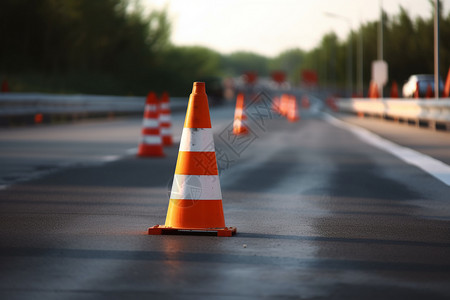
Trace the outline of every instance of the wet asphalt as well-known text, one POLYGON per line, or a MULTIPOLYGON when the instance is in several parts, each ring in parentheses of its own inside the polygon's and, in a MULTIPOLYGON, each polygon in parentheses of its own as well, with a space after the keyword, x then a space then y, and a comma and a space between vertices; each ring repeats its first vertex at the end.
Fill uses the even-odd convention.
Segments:
MULTIPOLYGON (((147 227, 164 223, 169 199, 168 192, 175 168, 178 144, 165 149, 166 157, 142 159, 126 151, 136 146, 140 124, 139 118, 56 126, 49 129, 21 128, 21 135, 1 135, 1 157, 15 172, 28 166, 22 160, 28 155, 34 166, 48 153, 57 152, 48 156, 58 167, 53 171, 13 183, 0 191, 0 299, 449 299, 450 292, 450 187, 421 170, 361 141, 350 132, 329 123, 318 110, 303 110, 300 122, 290 123, 277 115, 259 114, 249 117, 250 135, 238 138, 229 133, 234 109, 229 106, 211 110, 226 224, 237 227, 238 235, 228 238, 209 236, 147 236, 147 227), (24 137, 38 135, 44 138, 34 142, 24 137), (66 159, 77 162, 60 167, 66 159), (98 157, 116 157, 99 162, 98 157)), ((414 129, 415 147, 426 147, 416 141, 436 133, 414 129)), ((180 132, 184 115, 175 116, 174 132, 180 132)), ((406 141, 405 132, 398 128, 399 136, 406 141)))

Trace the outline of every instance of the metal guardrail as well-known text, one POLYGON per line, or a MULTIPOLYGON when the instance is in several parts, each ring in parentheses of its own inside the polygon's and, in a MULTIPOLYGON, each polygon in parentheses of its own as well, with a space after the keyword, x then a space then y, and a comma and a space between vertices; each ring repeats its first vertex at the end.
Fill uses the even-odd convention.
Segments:
POLYGON ((337 105, 340 111, 344 112, 355 113, 359 115, 367 115, 378 116, 386 119, 397 120, 401 122, 413 123, 421 126, 425 126, 437 128, 438 127, 450 128, 450 98, 441 98, 437 100, 433 99, 425 100, 418 100, 385 98, 382 100, 363 98, 342 99, 337 100, 337 105))
MULTIPOLYGON (((5 125, 12 122, 30 123, 29 120, 38 114, 44 118, 52 118, 56 116, 70 116, 74 118, 108 115, 116 115, 136 114, 143 113, 145 104, 145 97, 125 96, 85 95, 63 95, 32 93, 5 93, 0 95, 0 124, 5 125)), ((171 97, 171 109, 176 110, 187 109, 188 98, 171 97)))

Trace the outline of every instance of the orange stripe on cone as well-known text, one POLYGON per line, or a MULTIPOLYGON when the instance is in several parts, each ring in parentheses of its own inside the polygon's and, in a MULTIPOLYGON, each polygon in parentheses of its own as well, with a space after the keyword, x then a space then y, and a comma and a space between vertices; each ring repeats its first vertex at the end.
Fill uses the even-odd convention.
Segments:
POLYGON ((137 155, 140 157, 157 157, 164 156, 162 144, 162 140, 160 134, 159 120, 158 103, 155 93, 151 92, 147 96, 145 108, 144 113, 143 125, 142 130, 142 138, 140 143, 138 147, 138 151, 137 155))
POLYGON ((210 117, 207 97, 204 83, 195 82, 190 96, 177 162, 166 219, 165 226, 157 225, 148 229, 150 235, 170 233, 180 233, 192 231, 199 232, 212 232, 220 236, 232 236, 237 230, 233 227, 225 227, 225 223, 222 205, 222 198, 213 138, 212 134, 210 117))

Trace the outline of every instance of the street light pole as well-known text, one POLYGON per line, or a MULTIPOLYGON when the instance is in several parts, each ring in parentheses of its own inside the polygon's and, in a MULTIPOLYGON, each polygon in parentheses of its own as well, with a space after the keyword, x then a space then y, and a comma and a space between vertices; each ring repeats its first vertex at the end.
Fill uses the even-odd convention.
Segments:
POLYGON ((352 32, 352 28, 351 19, 343 16, 332 13, 326 12, 324 12, 325 15, 329 17, 340 19, 345 21, 348 22, 350 31, 350 38, 348 43, 348 47, 347 68, 347 80, 349 97, 351 97, 353 88, 352 83, 352 32))
POLYGON ((359 63, 358 72, 358 91, 360 95, 360 97, 363 97, 363 29, 361 25, 360 26, 360 30, 358 48, 358 65, 359 63))
POLYGON ((434 84, 435 98, 438 99, 439 97, 439 0, 435 0, 435 8, 434 29, 434 84))
MULTIPOLYGON (((378 59, 379 61, 383 61, 383 11, 382 0, 379 1, 380 9, 380 16, 378 32, 378 59)), ((383 86, 380 86, 379 89, 379 93, 381 98, 383 98, 383 86)))

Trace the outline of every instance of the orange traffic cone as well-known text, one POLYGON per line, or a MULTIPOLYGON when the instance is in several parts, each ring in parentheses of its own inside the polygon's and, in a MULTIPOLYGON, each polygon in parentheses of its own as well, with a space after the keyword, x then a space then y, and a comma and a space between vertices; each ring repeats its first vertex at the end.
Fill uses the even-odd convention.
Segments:
POLYGON ((272 111, 277 112, 275 113, 280 113, 280 98, 278 97, 274 97, 272 100, 272 111))
POLYGON ((375 99, 380 98, 378 87, 376 83, 372 81, 371 82, 369 88, 369 98, 375 99))
POLYGON ((443 93, 443 97, 450 97, 450 67, 448 73, 446 80, 443 93))
POLYGON ((399 96, 398 90, 398 86, 396 81, 393 81, 391 86, 390 97, 393 98, 398 98, 399 96))
POLYGON ((425 98, 432 98, 434 96, 433 93, 434 95, 433 90, 431 84, 428 84, 427 86, 426 95, 425 93, 425 98))
POLYGON ((416 82, 416 88, 413 94, 413 98, 420 98, 419 91, 419 82, 416 82))
POLYGON ((281 95, 280 104, 280 114, 284 116, 287 116, 288 111, 289 103, 290 96, 287 94, 283 94, 281 95))
POLYGON ((289 106, 287 114, 287 118, 289 122, 296 122, 300 119, 299 116, 297 105, 297 101, 295 96, 293 95, 291 95, 289 99, 289 106))
POLYGON ((147 97, 144 114, 142 133, 142 139, 139 145, 138 150, 138 156, 143 157, 164 156, 161 137, 160 132, 159 120, 158 119, 159 111, 157 98, 155 93, 150 92, 147 97))
POLYGON ((233 127, 233 134, 238 135, 243 134, 247 134, 248 130, 246 126, 246 115, 244 109, 244 94, 240 93, 237 95, 235 113, 233 127))
POLYGON ((3 79, 1 86, 1 92, 10 92, 9 85, 9 84, 7 80, 8 79, 3 79))
POLYGON ((161 133, 162 141, 163 145, 167 146, 171 146, 173 143, 171 131, 171 116, 170 103, 169 94, 166 92, 164 92, 161 97, 160 110, 159 118, 161 133))
POLYGON ((235 227, 226 227, 224 217, 222 205, 222 198, 210 118, 208 102, 204 82, 194 82, 192 93, 190 97, 180 144, 179 152, 166 219, 164 226, 157 225, 148 229, 148 234, 155 235, 190 232, 201 233, 215 233, 219 236, 231 236, 237 232, 235 227))
POLYGON ((307 109, 310 107, 310 102, 308 96, 306 96, 306 95, 302 97, 301 104, 302 108, 307 109))

